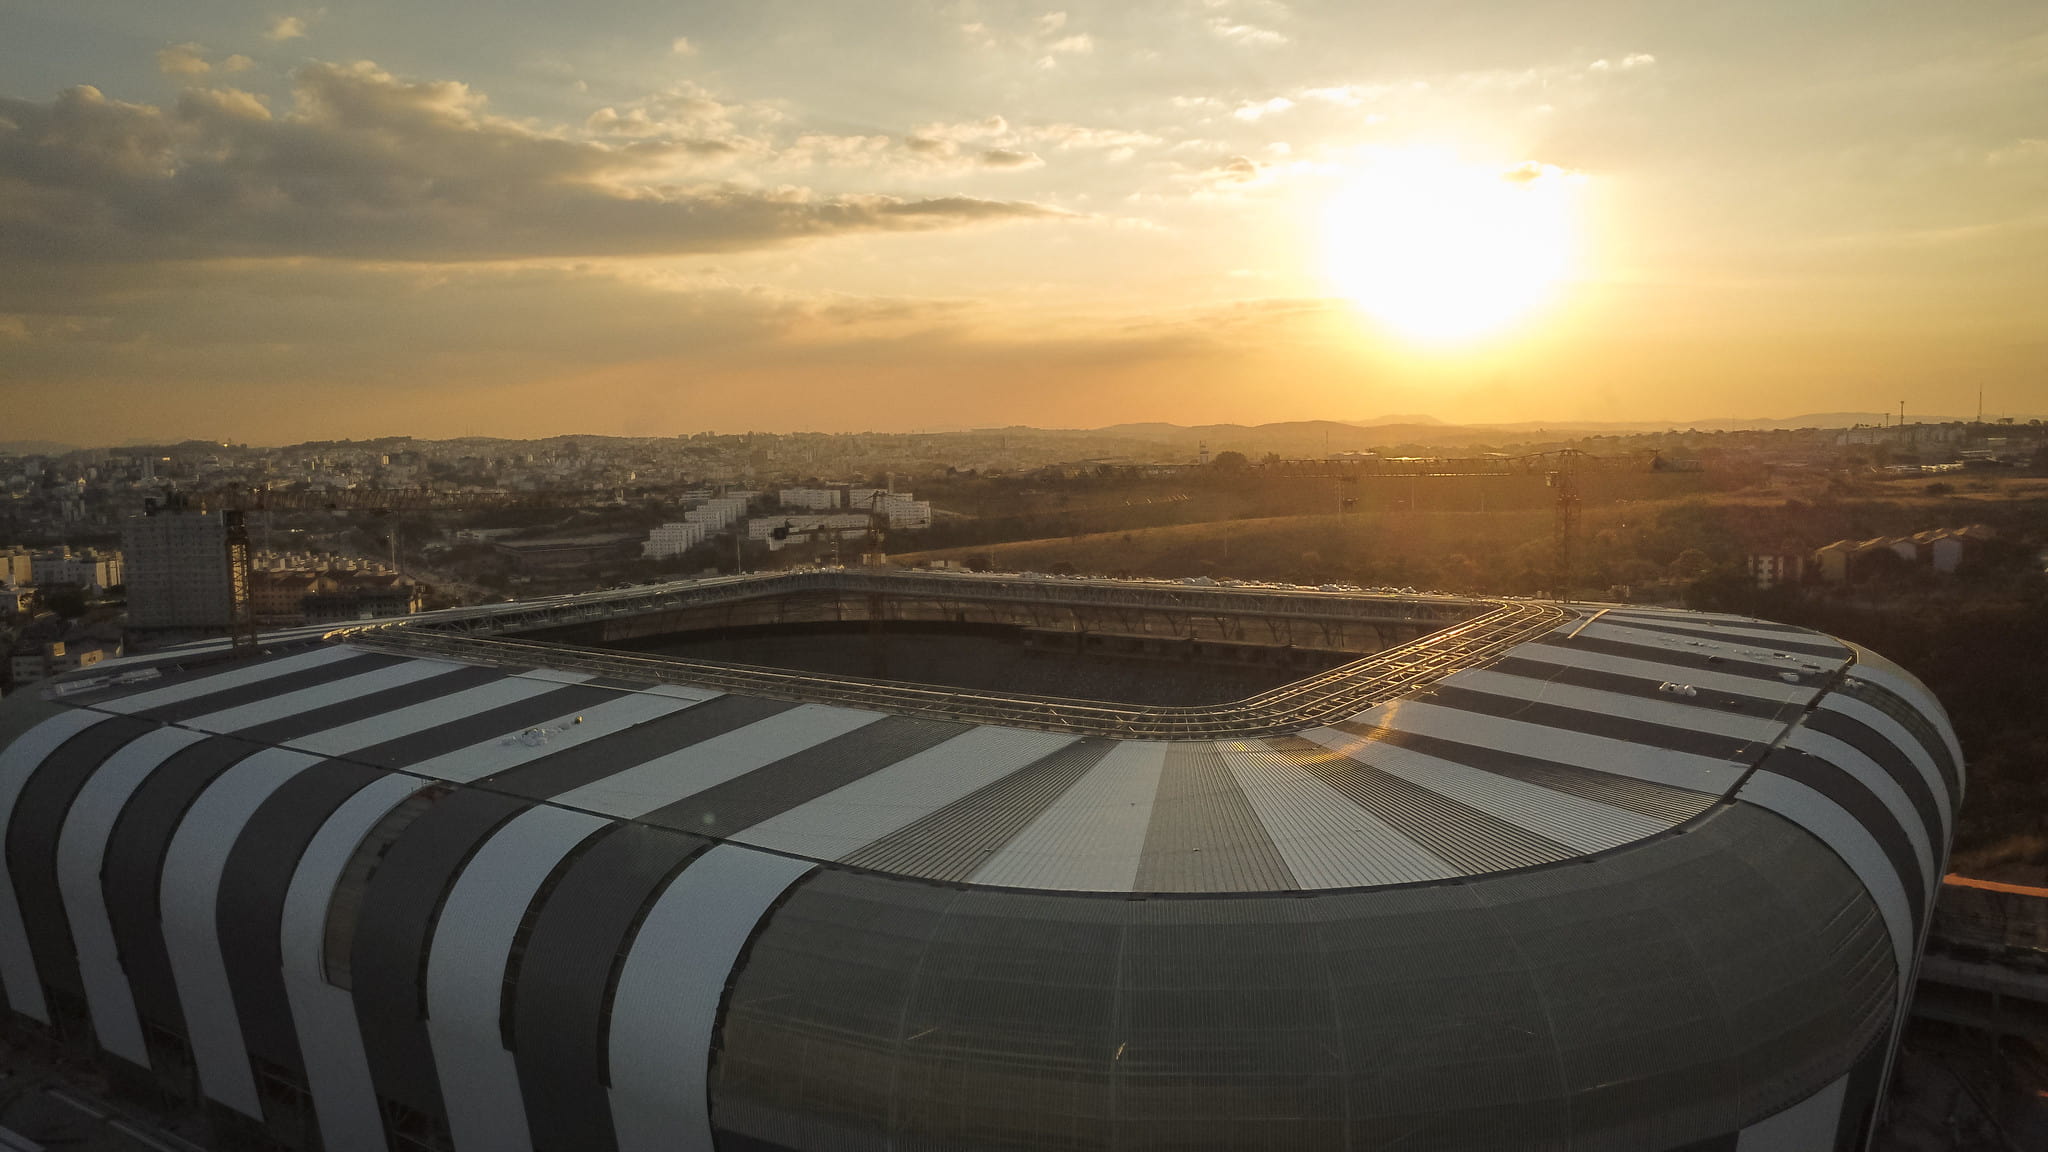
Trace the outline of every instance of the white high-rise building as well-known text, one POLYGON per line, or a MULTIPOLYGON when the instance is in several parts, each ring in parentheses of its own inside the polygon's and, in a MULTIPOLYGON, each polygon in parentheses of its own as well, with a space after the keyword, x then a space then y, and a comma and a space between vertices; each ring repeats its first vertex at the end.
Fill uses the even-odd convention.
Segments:
POLYGON ((705 526, 699 522, 668 522, 654 529, 643 546, 643 558, 666 559, 681 555, 702 542, 705 537, 705 526))

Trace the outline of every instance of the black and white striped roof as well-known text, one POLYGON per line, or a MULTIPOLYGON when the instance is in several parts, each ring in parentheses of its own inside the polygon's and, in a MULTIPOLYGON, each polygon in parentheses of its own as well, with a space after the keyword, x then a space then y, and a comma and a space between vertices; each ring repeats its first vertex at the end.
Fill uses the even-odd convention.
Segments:
POLYGON ((1910 976, 1962 793, 1962 759, 1939 705, 1911 675, 1870 652, 1804 629, 1731 617, 1634 608, 1587 609, 1489 660, 1337 721, 1249 739, 1127 740, 609 679, 584 672, 482 665, 301 638, 268 656, 61 693, 0 725, 0 825, 10 829, 0 892, 0 980, 16 1013, 47 1020, 46 983, 81 983, 101 1047, 147 1066, 142 1019, 183 1018, 208 1095, 260 1116, 249 1055, 269 1055, 246 1006, 253 997, 278 1003, 274 1049, 308 1065, 329 1147, 376 1147, 362 1045, 380 1070, 418 1065, 464 1149, 529 1147, 528 1118, 487 1103, 547 1079, 500 1048, 487 1060, 438 1056, 502 1025, 499 982, 464 975, 499 970, 537 887, 590 875, 592 922, 546 929, 636 941, 621 968, 583 973, 607 998, 615 1065, 610 1116, 619 1148, 661 1146, 660 1133, 703 1128, 702 1101, 635 1078, 702 1065, 725 978, 751 930, 791 885, 821 866, 994 892, 1247 896, 1428 885, 1604 857, 1665 836, 1728 804, 1761 807, 1804 829, 1846 862, 1882 916, 1901 983, 1910 976), (391 972, 359 959, 351 991, 337 987, 320 935, 330 897, 365 837, 410 797, 453 790, 382 865, 418 878, 418 902, 388 899, 357 930, 412 940, 391 972), (231 903, 270 910, 239 949, 214 915, 231 903), (604 885, 658 891, 652 904, 606 902, 604 885), (662 940, 696 958, 685 970, 662 964, 662 940), (284 869, 249 868, 238 853, 295 861, 284 869), (583 851, 601 859, 563 873, 583 851))

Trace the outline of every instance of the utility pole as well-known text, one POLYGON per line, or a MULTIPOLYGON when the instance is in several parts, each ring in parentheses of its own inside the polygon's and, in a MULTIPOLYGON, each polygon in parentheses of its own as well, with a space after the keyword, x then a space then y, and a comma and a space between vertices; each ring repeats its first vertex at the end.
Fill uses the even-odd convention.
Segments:
POLYGON ((1571 602, 1573 595, 1575 541, 1579 525, 1580 499, 1577 481, 1575 450, 1566 450, 1558 455, 1558 469, 1548 476, 1555 493, 1555 546, 1558 590, 1557 597, 1561 602, 1571 602))

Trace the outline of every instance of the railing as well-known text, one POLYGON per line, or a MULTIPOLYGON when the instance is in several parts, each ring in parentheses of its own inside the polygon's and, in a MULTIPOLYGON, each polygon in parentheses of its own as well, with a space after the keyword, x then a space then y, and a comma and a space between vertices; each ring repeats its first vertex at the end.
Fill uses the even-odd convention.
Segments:
POLYGON ((1280 733, 1343 719, 1493 657, 1569 618, 1567 610, 1540 602, 1405 599, 1254 589, 1236 590, 1086 581, 1037 581, 820 571, 764 577, 734 577, 604 594, 420 624, 390 623, 339 630, 329 636, 365 649, 512 666, 542 666, 641 681, 688 685, 747 695, 872 709, 907 715, 1131 739, 1196 739, 1280 733), (1433 613, 1468 615, 1478 606, 1488 610, 1418 639, 1257 695, 1223 704, 1181 707, 1129 705, 1057 697, 973 692, 920 684, 798 672, 711 661, 635 654, 516 638, 506 632, 810 590, 964 597, 1039 596, 1047 603, 1089 602, 1090 587, 1132 596, 1129 606, 1172 609, 1260 616, 1253 604, 1286 599, 1303 615, 1429 622, 1433 613), (1346 611, 1364 602, 1389 613, 1378 618, 1346 611))

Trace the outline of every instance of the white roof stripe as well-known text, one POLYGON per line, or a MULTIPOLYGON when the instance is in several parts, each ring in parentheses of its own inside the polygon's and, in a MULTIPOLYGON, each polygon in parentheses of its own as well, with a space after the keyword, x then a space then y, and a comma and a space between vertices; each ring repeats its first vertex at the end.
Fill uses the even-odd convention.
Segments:
POLYGON ((1057 733, 980 726, 735 834, 733 840, 821 859, 839 859, 1074 742, 1078 738, 1057 733))
POLYGON ((622 818, 634 818, 885 718, 883 713, 805 704, 637 765, 622 766, 620 771, 551 798, 553 803, 622 818))
POLYGON ((1727 760, 1721 760, 1526 722, 1506 719, 1418 701, 1404 700, 1378 706, 1356 717, 1356 721, 1579 766, 1616 775, 1713 794, 1725 793, 1741 776, 1746 766, 1727 760))
POLYGON ((1165 742, 1135 741, 1119 744, 969 878, 970 882, 1002 886, 1084 891, 1128 892, 1134 885, 1168 746, 1165 742))
POLYGON ((1348 756, 1370 749, 1369 762, 1377 768, 1583 852, 1603 851, 1667 829, 1672 824, 1610 805, 1441 759, 1383 741, 1375 741, 1333 729, 1321 728, 1302 733, 1304 738, 1348 756))
POLYGON ((1445 679, 1444 684, 1526 701, 1551 704, 1621 718, 1754 741, 1771 742, 1787 728, 1786 722, 1686 703, 1654 699, 1478 669, 1456 673, 1445 679))
POLYGON ((359 650, 342 645, 322 647, 264 662, 234 665, 202 674, 196 674, 161 687, 96 703, 90 706, 99 710, 128 714, 155 708, 317 667, 362 654, 359 650))
POLYGON ((614 700, 545 720, 527 730, 547 730, 546 736, 529 743, 521 739, 521 731, 511 731, 406 767, 405 771, 461 784, 527 764, 542 757, 667 715, 688 706, 683 700, 627 692, 614 700))
POLYGON ((229 733, 307 712, 371 693, 422 681, 462 669, 468 665, 440 660, 415 659, 217 711, 181 722, 181 726, 211 733, 229 733))
POLYGON ((1463 870, 1447 863, 1290 760, 1262 746, 1242 741, 1221 741, 1216 746, 1301 889, 1336 888, 1425 881, 1461 875, 1463 870))
POLYGON ((560 684, 509 677, 288 741, 284 746, 327 755, 339 755, 437 727, 555 690, 560 684))
POLYGON ((1690 685, 1703 690, 1715 690, 1789 703, 1806 704, 1821 690, 1823 676, 1797 669, 1787 669, 1800 677, 1797 682, 1776 681, 1683 667, 1588 650, 1547 644, 1523 644, 1506 654, 1516 658, 1590 671, 1611 673, 1690 685))

